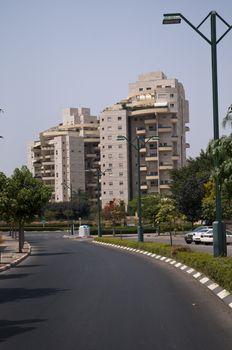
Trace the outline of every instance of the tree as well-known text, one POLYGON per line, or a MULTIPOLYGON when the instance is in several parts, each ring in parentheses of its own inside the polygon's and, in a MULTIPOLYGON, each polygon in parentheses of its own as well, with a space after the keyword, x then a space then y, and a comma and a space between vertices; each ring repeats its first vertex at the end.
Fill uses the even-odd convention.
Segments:
POLYGON ((170 245, 172 245, 172 231, 176 229, 176 225, 177 221, 181 218, 181 215, 178 209, 174 200, 170 198, 161 198, 160 202, 159 209, 156 215, 156 222, 160 225, 161 223, 165 223, 167 224, 169 228, 170 240, 170 245))
POLYGON ((111 222, 113 227, 117 224, 120 224, 122 220, 125 222, 126 213, 125 212, 125 205, 124 201, 120 200, 116 200, 114 197, 114 199, 105 205, 102 211, 103 216, 105 220, 107 220, 111 222))
POLYGON ((222 124, 224 128, 228 125, 230 125, 232 129, 232 105, 229 106, 231 107, 229 107, 226 115, 223 120, 222 124))
MULTIPOLYGON (((148 222, 153 224, 154 226, 155 224, 155 218, 157 213, 159 209, 160 199, 160 195, 155 193, 156 194, 151 194, 145 195, 141 197, 142 213, 143 218, 147 220, 148 222)), ((132 208, 134 213, 136 212, 137 208, 137 198, 135 198, 129 202, 130 209, 131 208, 132 208)))
POLYGON ((46 204, 49 200, 51 196, 51 190, 40 181, 34 178, 27 167, 23 166, 21 169, 17 168, 15 169, 13 174, 8 180, 8 182, 4 192, 8 197, 7 207, 5 207, 5 213, 13 219, 15 223, 17 223, 19 230, 19 252, 21 252, 24 244, 24 224, 32 222, 36 216, 46 204))
POLYGON ((205 194, 205 189, 204 185, 209 179, 211 174, 212 164, 212 159, 211 155, 201 150, 200 156, 195 159, 190 158, 187 163, 187 165, 181 168, 175 169, 171 171, 171 175, 172 181, 171 188, 172 196, 175 201, 180 212, 186 216, 188 220, 192 222, 192 226, 195 221, 196 221, 202 218, 202 200, 205 194))

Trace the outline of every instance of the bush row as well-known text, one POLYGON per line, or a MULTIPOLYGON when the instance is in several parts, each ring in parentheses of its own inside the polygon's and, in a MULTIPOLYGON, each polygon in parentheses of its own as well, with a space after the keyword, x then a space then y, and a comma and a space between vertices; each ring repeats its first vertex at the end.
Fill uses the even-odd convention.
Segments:
POLYGON ((100 238, 98 237, 94 240, 130 247, 137 249, 141 249, 160 255, 172 258, 191 267, 204 274, 217 283, 222 287, 226 289, 232 293, 232 257, 220 257, 216 258, 211 255, 206 253, 194 252, 188 247, 182 246, 172 246, 160 243, 137 242, 135 241, 123 240, 115 238, 100 238))

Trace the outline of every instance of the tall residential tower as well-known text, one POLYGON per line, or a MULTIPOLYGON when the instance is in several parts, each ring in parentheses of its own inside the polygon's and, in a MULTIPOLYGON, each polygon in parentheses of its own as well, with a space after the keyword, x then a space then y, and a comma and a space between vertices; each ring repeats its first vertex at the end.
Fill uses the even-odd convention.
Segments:
POLYGON ((170 183, 170 170, 184 165, 186 161, 186 150, 189 146, 186 142, 186 131, 190 130, 186 125, 189 121, 189 110, 183 86, 177 79, 169 79, 161 72, 152 72, 140 75, 137 82, 129 84, 129 93, 127 98, 107 108, 100 114, 100 138, 101 170, 105 173, 101 180, 102 206, 115 198, 123 200, 126 204, 137 195, 137 183, 138 179, 136 142, 139 136, 140 150, 140 166, 141 194, 156 193, 165 194, 169 193, 170 183), (125 136, 127 140, 116 140, 120 135, 125 136))

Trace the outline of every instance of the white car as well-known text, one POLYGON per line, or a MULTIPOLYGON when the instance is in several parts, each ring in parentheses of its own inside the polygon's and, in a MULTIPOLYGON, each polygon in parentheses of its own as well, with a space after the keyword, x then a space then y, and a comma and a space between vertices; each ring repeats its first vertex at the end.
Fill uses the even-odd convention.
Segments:
POLYGON ((213 231, 212 227, 206 226, 205 228, 201 228, 201 230, 194 232, 193 233, 192 239, 195 244, 199 244, 202 243, 202 239, 204 234, 209 232, 213 231))
MULTIPOLYGON (((209 229, 208 231, 204 232, 201 233, 200 242, 201 243, 208 244, 212 244, 213 242, 213 229, 209 229)), ((232 234, 230 231, 226 230, 226 236, 227 244, 230 244, 229 238, 231 238, 231 234, 232 234)))

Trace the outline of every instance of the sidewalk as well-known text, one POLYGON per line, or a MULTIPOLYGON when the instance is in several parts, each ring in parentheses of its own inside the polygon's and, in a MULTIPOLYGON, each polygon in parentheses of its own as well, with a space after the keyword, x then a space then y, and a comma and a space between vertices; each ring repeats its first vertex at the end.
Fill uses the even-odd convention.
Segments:
POLYGON ((0 272, 4 271, 16 265, 26 258, 30 253, 31 248, 29 244, 26 242, 24 244, 23 252, 21 253, 18 252, 18 248, 19 244, 18 240, 15 239, 10 236, 6 232, 1 234, 3 241, 4 242, 0 244, 0 272))

